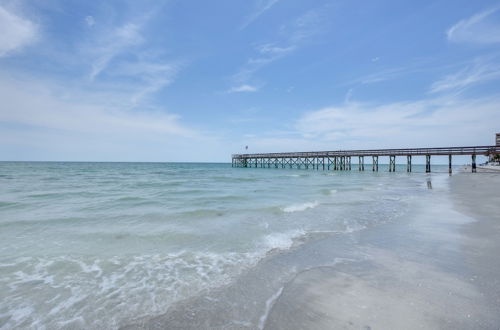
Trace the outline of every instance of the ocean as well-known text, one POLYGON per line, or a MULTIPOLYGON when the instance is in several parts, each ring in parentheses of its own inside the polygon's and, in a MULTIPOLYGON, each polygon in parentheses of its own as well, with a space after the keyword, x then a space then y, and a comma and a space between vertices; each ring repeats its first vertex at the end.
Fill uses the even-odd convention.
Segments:
MULTIPOLYGON (((163 314, 178 303, 235 282, 265 260, 325 236, 341 239, 345 235, 403 219, 413 212, 419 198, 428 198, 430 177, 435 190, 448 178, 447 166, 433 166, 433 174, 424 174, 424 166, 414 165, 414 172, 409 174, 399 164, 396 173, 388 173, 386 166, 381 165, 379 172, 353 170, 344 172, 316 170, 233 168, 228 164, 186 163, 75 163, 53 162, 0 162, 0 329, 35 328, 39 329, 72 328, 115 329, 141 319, 163 314)), ((256 310, 264 311, 268 308, 270 296, 254 304, 256 310)))

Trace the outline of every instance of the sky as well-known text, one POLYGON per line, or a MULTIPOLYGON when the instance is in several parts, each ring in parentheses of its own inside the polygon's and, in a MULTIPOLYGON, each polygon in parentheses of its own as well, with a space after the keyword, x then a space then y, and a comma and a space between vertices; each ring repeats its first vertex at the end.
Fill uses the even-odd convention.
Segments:
POLYGON ((231 154, 246 152, 268 152, 488 145, 494 145, 494 134, 500 131, 500 1, 440 0, 403 1, 399 0, 346 0, 333 1, 282 0, 146 1, 0 0, 0 160, 129 161, 199 161, 230 162, 231 154))

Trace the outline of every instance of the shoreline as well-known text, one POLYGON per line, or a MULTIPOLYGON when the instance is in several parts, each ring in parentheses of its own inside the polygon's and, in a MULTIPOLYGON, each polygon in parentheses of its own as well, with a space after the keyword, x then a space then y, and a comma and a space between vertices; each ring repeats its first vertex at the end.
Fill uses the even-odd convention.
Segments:
POLYGON ((500 247, 495 239, 500 232, 499 203, 494 190, 480 189, 484 184, 500 186, 500 176, 486 173, 458 173, 449 178, 444 188, 437 185, 425 195, 424 202, 430 202, 429 208, 423 208, 407 220, 386 223, 356 232, 333 235, 315 235, 304 243, 268 256, 229 285, 202 293, 173 305, 166 313, 158 316, 140 318, 131 324, 123 325, 122 329, 265 329, 397 328, 414 329, 420 328, 441 329, 497 328, 500 321, 500 284, 496 278, 500 270, 500 262, 494 260, 500 247))

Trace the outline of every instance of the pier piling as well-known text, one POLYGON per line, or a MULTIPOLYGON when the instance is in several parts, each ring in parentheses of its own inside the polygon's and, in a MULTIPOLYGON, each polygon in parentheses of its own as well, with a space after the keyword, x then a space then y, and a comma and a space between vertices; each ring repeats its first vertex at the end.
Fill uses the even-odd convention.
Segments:
POLYGON ((378 156, 372 156, 372 171, 377 171, 378 173, 378 156))
POLYGON ((390 160, 389 165, 389 172, 395 172, 395 158, 396 156, 391 155, 389 160, 390 160))

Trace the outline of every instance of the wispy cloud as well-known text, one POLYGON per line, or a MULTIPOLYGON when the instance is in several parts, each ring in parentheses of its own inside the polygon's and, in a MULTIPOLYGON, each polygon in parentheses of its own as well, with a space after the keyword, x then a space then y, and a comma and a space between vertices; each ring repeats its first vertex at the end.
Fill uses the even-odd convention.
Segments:
POLYGON ((500 10, 500 6, 497 7, 491 8, 478 13, 466 19, 460 21, 448 29, 446 33, 449 41, 458 42, 463 42, 483 44, 500 43, 500 18, 497 12, 500 10))
POLYGON ((136 23, 127 23, 117 28, 113 28, 111 31, 102 33, 103 35, 98 42, 86 46, 86 50, 93 58, 92 68, 89 76, 92 81, 94 79, 107 67, 111 60, 121 53, 122 53, 128 50, 132 47, 137 46, 144 42, 144 39, 140 32, 141 28, 141 25, 136 23))
POLYGON ((256 0, 255 4, 255 8, 252 13, 248 16, 246 17, 244 21, 240 27, 240 29, 244 29, 245 28, 256 20, 263 14, 274 6, 279 0, 256 0))
POLYGON ((158 109, 151 111, 138 111, 125 106, 128 102, 126 96, 120 93, 99 94, 86 91, 74 91, 52 83, 48 81, 21 81, 0 77, 0 95, 5 111, 0 111, 0 122, 8 123, 58 131, 73 132, 81 134, 94 134, 101 135, 116 134, 117 138, 129 135, 144 134, 176 135, 185 137, 194 136, 196 133, 178 123, 179 116, 167 113, 164 109, 158 109), (111 103, 108 99, 112 99, 111 103))
POLYGON ((34 23, 27 19, 15 14, 0 6, 0 57, 7 56, 12 53, 19 50, 35 41, 37 36, 37 27, 34 23))
POLYGON ((486 132, 493 134, 497 127, 496 123, 500 121, 500 113, 497 109, 500 105, 500 98, 476 99, 467 99, 455 97, 444 97, 416 101, 381 104, 357 103, 352 102, 338 106, 329 107, 309 112, 297 120, 296 125, 297 131, 304 139, 329 142, 333 146, 340 148, 353 147, 417 147, 415 140, 421 145, 442 145, 462 143, 469 144, 476 142, 474 136, 481 139, 486 132), (399 136, 396 141, 393 136, 399 136))
POLYGON ((131 103, 136 104, 148 95, 152 94, 171 84, 184 64, 181 62, 171 61, 173 62, 166 62, 139 54, 137 59, 117 63, 113 68, 108 71, 110 75, 118 79, 123 78, 129 81, 133 86, 135 90, 130 95, 131 103))
POLYGON ((91 84, 99 84, 103 81, 113 81, 116 88, 122 86, 129 91, 130 102, 135 106, 144 98, 158 91, 172 83, 181 69, 185 65, 185 61, 166 59, 164 55, 165 51, 160 51, 152 46, 148 38, 148 24, 155 14, 150 11, 137 14, 135 18, 126 17, 118 24, 104 21, 97 26, 93 17, 87 15, 86 20, 88 26, 94 28, 89 33, 89 39, 82 43, 80 47, 80 52, 77 57, 86 61, 91 67, 87 78, 91 84))
POLYGON ((258 91, 259 88, 256 86, 249 85, 247 84, 243 84, 245 85, 236 86, 231 88, 227 91, 227 93, 231 93, 248 92, 254 92, 258 91))
POLYGON ((460 71, 446 76, 433 83, 430 88, 430 92, 433 93, 454 91, 459 92, 469 87, 490 81, 500 79, 500 65, 496 62, 486 61, 488 60, 480 59, 476 59, 473 63, 468 65, 460 71))
POLYGON ((94 17, 89 15, 85 17, 85 21, 88 26, 91 27, 94 25, 95 25, 95 21, 94 17))
POLYGON ((257 71, 274 62, 292 53, 301 47, 311 37, 321 32, 323 28, 324 20, 319 9, 312 9, 303 14, 289 23, 281 26, 279 32, 281 38, 275 41, 262 43, 255 46, 255 55, 247 60, 246 62, 234 76, 234 80, 240 84, 247 83, 257 71))

